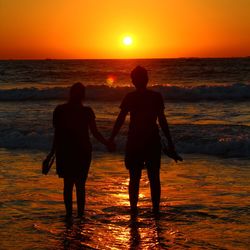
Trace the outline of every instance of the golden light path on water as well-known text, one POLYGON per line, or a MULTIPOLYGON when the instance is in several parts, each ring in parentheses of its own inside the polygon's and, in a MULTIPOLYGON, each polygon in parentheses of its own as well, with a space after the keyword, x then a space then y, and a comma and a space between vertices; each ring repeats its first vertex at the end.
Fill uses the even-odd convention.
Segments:
POLYGON ((155 218, 151 212, 149 185, 146 174, 142 175, 140 190, 139 214, 137 219, 130 219, 127 189, 128 185, 128 175, 123 163, 123 156, 118 154, 94 154, 92 164, 87 183, 87 195, 86 214, 84 220, 74 219, 73 224, 64 224, 64 207, 62 199, 62 180, 57 178, 54 174, 54 170, 47 176, 41 176, 40 171, 40 163, 45 154, 37 152, 12 151, 0 150, 1 162, 1 187, 1 249, 247 249, 249 221, 248 213, 250 184, 248 180, 250 172, 249 160, 223 159, 213 157, 184 155, 185 162, 177 165, 163 156, 161 173, 162 187, 162 201, 161 214, 159 218, 155 218))

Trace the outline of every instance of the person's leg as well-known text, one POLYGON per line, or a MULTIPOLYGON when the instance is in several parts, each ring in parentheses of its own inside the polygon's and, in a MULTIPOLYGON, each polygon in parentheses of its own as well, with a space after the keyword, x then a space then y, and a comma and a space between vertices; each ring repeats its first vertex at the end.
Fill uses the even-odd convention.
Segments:
POLYGON ((87 179, 90 166, 91 162, 91 152, 90 154, 85 156, 86 160, 87 159, 84 165, 83 172, 78 174, 80 175, 75 180, 76 189, 77 205, 78 214, 78 217, 82 217, 84 213, 85 205, 85 184, 87 179))
POLYGON ((64 202, 66 211, 66 217, 71 217, 72 215, 72 194, 74 182, 72 178, 64 178, 64 190, 63 194, 64 198, 64 202))
POLYGON ((77 178, 75 182, 76 188, 77 203, 78 217, 82 217, 84 213, 85 205, 85 187, 86 177, 79 177, 81 178, 77 178))
POLYGON ((141 168, 132 168, 134 169, 129 169, 130 180, 129 183, 129 195, 131 211, 135 211, 136 213, 138 200, 139 192, 139 186, 141 175, 141 168))
POLYGON ((158 166, 157 168, 149 167, 147 170, 149 181, 150 181, 151 197, 153 207, 153 211, 156 213, 160 212, 159 211, 160 197, 161 193, 160 178, 160 169, 158 166))

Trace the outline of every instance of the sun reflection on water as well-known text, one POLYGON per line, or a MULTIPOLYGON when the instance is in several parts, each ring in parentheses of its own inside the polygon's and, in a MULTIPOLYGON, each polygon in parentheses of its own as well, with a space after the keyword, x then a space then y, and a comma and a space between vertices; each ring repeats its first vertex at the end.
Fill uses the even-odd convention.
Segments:
POLYGON ((85 217, 81 220, 74 217, 72 225, 64 224, 64 207, 62 197, 62 180, 54 176, 54 168, 48 176, 40 176, 40 162, 45 154, 18 152, 12 154, 7 151, 0 151, 0 155, 3 160, 0 167, 1 175, 1 214, 1 226, 4 236, 1 240, 1 248, 6 249, 120 249, 233 249, 247 249, 249 238, 248 230, 249 220, 249 166, 247 161, 207 158, 191 157, 183 163, 178 165, 163 159, 161 176, 162 182, 162 194, 161 213, 159 217, 155 217, 151 211, 150 191, 146 174, 143 173, 140 189, 139 214, 136 219, 129 214, 128 184, 128 174, 124 166, 122 155, 102 156, 95 156, 95 160, 92 165, 87 183, 87 200, 85 217))

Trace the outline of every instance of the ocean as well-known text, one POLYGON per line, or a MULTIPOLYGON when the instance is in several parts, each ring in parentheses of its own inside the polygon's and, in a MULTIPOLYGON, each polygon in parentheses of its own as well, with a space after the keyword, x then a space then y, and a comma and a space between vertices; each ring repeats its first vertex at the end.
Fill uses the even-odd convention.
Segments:
POLYGON ((14 60, 0 61, 0 187, 1 193, 0 210, 0 249, 248 249, 249 244, 250 170, 250 58, 212 58, 206 59, 194 58, 174 59, 93 60, 14 60), (124 166, 123 157, 129 120, 127 120, 116 140, 118 150, 114 153, 108 153, 102 145, 92 138, 93 148, 93 160, 86 186, 87 192, 86 217, 84 221, 75 220, 70 228, 63 222, 64 210, 62 195, 62 180, 56 177, 54 166, 48 176, 41 175, 41 162, 50 149, 53 134, 52 115, 54 109, 57 105, 67 101, 69 88, 73 83, 80 81, 87 87, 86 104, 92 107, 96 115, 97 126, 104 137, 108 138, 117 115, 122 98, 133 89, 130 79, 130 72, 137 64, 146 67, 149 72, 149 87, 161 93, 165 103, 165 112, 176 147, 184 161, 177 164, 162 154, 161 178, 162 190, 161 216, 156 220, 151 212, 149 185, 145 172, 143 175, 140 188, 139 215, 136 222, 130 220, 127 189, 128 183, 128 174, 124 166))

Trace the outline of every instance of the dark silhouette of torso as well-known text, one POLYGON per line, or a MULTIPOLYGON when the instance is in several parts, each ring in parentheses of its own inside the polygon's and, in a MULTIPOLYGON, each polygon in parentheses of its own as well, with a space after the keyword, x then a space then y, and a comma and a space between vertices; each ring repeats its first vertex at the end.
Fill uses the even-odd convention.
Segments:
POLYGON ((57 106, 54 112, 53 117, 53 122, 55 129, 56 151, 56 158, 57 172, 60 177, 70 176, 74 177, 75 176, 80 175, 84 172, 84 168, 88 167, 91 160, 91 155, 92 147, 90 142, 89 133, 89 124, 92 118, 93 120, 95 116, 90 107, 84 107, 83 105, 76 103, 69 103, 57 106))
POLYGON ((141 91, 134 91, 127 94, 123 100, 120 109, 130 112, 130 120, 128 136, 127 149, 128 150, 135 147, 140 148, 144 148, 146 146, 151 148, 155 146, 153 144, 160 142, 159 131, 157 123, 157 117, 160 111, 164 109, 163 101, 161 95, 157 92, 146 89, 141 91))

